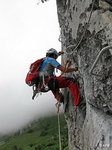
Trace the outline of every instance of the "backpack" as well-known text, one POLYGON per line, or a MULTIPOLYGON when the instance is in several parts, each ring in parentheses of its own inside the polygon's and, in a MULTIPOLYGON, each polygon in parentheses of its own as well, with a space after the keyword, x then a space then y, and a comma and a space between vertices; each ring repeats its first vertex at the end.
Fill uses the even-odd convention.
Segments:
POLYGON ((27 85, 32 86, 35 84, 38 84, 39 80, 39 70, 43 61, 44 61, 44 58, 42 58, 37 60, 31 64, 29 69, 30 69, 26 76, 25 81, 27 85))

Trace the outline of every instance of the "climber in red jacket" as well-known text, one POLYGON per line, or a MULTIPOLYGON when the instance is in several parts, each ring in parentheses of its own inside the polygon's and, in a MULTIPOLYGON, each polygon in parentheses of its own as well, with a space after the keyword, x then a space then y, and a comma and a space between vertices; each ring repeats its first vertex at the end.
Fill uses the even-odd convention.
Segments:
POLYGON ((63 98, 64 98, 62 94, 59 89, 59 88, 63 88, 68 87, 72 94, 74 98, 74 105, 78 105, 80 102, 80 90, 78 85, 75 79, 71 77, 66 77, 60 76, 56 77, 54 73, 54 69, 56 68, 60 70, 62 72, 64 72, 66 69, 66 73, 75 71, 79 71, 78 70, 77 66, 76 68, 67 68, 63 66, 55 60, 57 59, 59 55, 64 54, 60 52, 59 53, 54 49, 52 48, 47 51, 45 60, 43 62, 39 71, 40 71, 40 76, 43 76, 44 74, 45 80, 45 84, 48 84, 49 89, 51 90, 54 95, 54 96, 58 101, 63 102, 63 98))

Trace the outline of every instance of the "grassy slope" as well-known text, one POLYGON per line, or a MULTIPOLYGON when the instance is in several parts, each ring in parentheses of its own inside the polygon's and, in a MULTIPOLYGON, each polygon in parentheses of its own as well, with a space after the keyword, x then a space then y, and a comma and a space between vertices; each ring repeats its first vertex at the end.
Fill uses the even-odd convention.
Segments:
MULTIPOLYGON (((58 137, 58 122, 57 115, 53 116, 51 116, 40 119, 29 128, 22 134, 18 136, 12 138, 4 144, 5 145, 0 146, 0 150, 38 150, 59 150, 58 137)), ((60 118, 61 134, 63 150, 64 150, 65 146, 66 148, 68 144, 67 132, 66 123, 63 114, 62 115, 61 113, 60 118)))

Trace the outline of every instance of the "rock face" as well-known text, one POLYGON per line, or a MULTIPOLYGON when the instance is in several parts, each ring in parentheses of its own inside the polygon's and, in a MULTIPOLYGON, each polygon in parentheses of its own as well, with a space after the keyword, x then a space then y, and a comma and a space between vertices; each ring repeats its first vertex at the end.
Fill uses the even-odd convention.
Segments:
POLYGON ((86 105, 78 106, 73 106, 73 99, 68 89, 62 90, 65 96, 64 109, 65 117, 68 125, 69 143, 69 150, 112 150, 112 0, 57 0, 57 9, 59 22, 61 30, 60 38, 59 38, 62 45, 62 49, 66 54, 62 57, 62 63, 64 64, 66 59, 71 59, 72 63, 71 67, 78 66, 79 70, 77 73, 67 74, 65 76, 72 76, 76 78, 79 84, 81 91, 81 95, 82 103, 86 102, 86 105))

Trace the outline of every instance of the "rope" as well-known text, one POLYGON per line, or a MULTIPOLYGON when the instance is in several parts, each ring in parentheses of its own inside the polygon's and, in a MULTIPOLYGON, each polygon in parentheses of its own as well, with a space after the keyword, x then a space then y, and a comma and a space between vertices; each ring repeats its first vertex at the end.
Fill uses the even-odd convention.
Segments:
POLYGON ((59 112, 58 115, 58 127, 59 139, 59 150, 62 150, 61 138, 60 127, 60 123, 59 112))
POLYGON ((65 73, 66 73, 71 64, 71 61, 70 60, 66 60, 65 67, 64 65, 65 69, 61 74, 60 76, 61 76, 65 73), (68 66, 67 67, 67 65, 68 65, 68 66))
POLYGON ((83 33, 81 38, 78 44, 76 45, 72 45, 67 47, 66 52, 66 54, 68 54, 67 51, 67 49, 71 47, 75 47, 74 51, 71 52, 70 55, 72 55, 75 50, 78 48, 81 43, 83 39, 87 29, 89 26, 90 21, 92 14, 93 9, 95 2, 95 0, 93 0, 90 14, 88 21, 83 33))
POLYGON ((57 103, 55 105, 57 109, 57 113, 59 113, 61 104, 58 100, 57 103))
MULTIPOLYGON (((60 124, 59 111, 61 109, 59 109, 61 105, 60 101, 61 100, 57 100, 57 102, 55 105, 57 109, 58 119, 58 127, 59 141, 59 150, 62 150, 61 137, 60 128, 60 124)), ((56 90, 56 96, 57 98, 58 99, 58 92, 56 90)))

